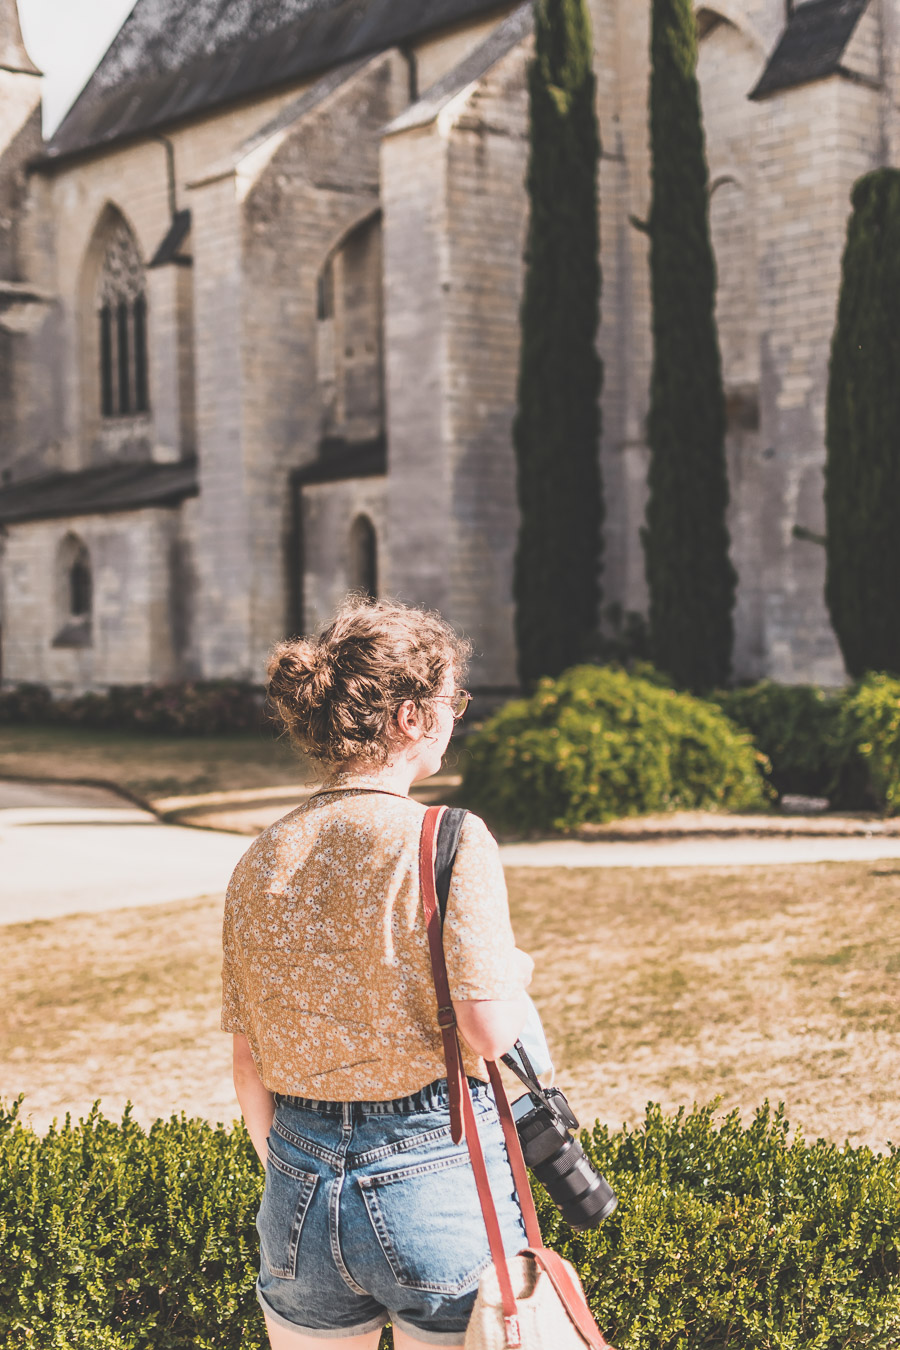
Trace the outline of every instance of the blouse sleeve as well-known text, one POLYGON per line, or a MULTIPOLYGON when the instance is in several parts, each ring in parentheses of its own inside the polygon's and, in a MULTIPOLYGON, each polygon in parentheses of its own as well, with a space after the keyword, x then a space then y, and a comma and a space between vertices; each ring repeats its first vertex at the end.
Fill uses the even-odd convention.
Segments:
POLYGON ((237 966, 237 947, 234 930, 236 877, 232 877, 226 896, 223 926, 222 1000, 221 1029, 226 1032, 241 1033, 245 1031, 241 1013, 240 985, 237 966))
POLYGON ((454 1000, 506 1000, 518 998, 524 990, 523 962, 515 956, 515 943, 510 920, 506 885, 497 844, 481 819, 469 812, 464 822, 454 863, 443 931, 443 942, 451 995, 454 1000))

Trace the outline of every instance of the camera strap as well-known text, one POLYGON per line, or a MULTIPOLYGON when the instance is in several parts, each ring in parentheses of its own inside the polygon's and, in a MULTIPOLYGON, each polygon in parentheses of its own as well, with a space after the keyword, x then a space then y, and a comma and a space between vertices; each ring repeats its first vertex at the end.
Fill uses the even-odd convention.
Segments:
MULTIPOLYGON (((463 808, 444 808, 437 827, 435 851, 435 885, 440 916, 442 925, 446 915, 453 868, 462 829, 468 812, 463 808)), ((521 1040, 517 1040, 514 1047, 519 1060, 511 1054, 502 1055, 502 1063, 523 1083, 532 1097, 536 1098, 553 1110, 553 1105, 548 1099, 521 1040)))
MULTIPOLYGON (((431 807, 426 810, 420 841, 419 862, 421 896, 437 1001, 437 1018, 442 1038, 446 1068, 451 1121, 451 1136, 457 1144, 465 1138, 476 1182, 476 1187, 500 1291, 507 1343, 511 1350, 518 1350, 522 1343, 517 1305, 474 1112, 470 1086, 465 1073, 443 949, 441 917, 435 878, 437 833, 446 807, 431 807)), ((591 1350, 610 1350, 590 1312, 580 1285, 558 1254, 544 1248, 521 1145, 504 1086, 496 1062, 485 1061, 501 1123, 514 1182, 523 1217, 528 1246, 525 1250, 551 1281, 571 1321, 591 1350)))

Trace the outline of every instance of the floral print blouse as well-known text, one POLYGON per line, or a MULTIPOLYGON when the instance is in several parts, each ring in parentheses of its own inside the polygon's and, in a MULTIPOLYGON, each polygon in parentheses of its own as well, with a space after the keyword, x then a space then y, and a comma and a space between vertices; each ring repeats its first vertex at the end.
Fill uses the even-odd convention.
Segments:
MULTIPOLYGON (((425 807, 409 798, 380 791, 347 789, 322 793, 266 830, 251 846, 236 867, 225 898, 222 1030, 246 1034, 262 1081, 271 1091, 327 1101, 385 1100, 408 1095, 445 1074, 418 876, 419 839, 425 807)), ((525 972, 516 954, 498 846, 479 817, 466 816, 454 865, 444 927, 444 948, 453 999, 515 999, 524 991, 525 972)), ((487 1079, 484 1063, 463 1045, 466 1069, 470 1076, 487 1079)))

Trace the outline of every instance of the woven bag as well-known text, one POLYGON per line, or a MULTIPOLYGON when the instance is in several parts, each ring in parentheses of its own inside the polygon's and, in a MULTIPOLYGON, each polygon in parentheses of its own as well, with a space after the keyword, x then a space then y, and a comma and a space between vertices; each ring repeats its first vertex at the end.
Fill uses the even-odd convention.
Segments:
POLYGON ((482 1278, 465 1339, 465 1350, 611 1350, 593 1319, 576 1271, 563 1258, 543 1246, 524 1158, 508 1100, 496 1063, 486 1063, 502 1126, 515 1185, 523 1215, 528 1246, 510 1260, 506 1256, 479 1137, 469 1085, 465 1075, 443 951, 441 920, 435 882, 435 845, 443 807, 427 809, 420 841, 420 879, 422 900, 437 1000, 437 1014, 446 1064, 452 1138, 456 1144, 466 1139, 493 1262, 482 1278))

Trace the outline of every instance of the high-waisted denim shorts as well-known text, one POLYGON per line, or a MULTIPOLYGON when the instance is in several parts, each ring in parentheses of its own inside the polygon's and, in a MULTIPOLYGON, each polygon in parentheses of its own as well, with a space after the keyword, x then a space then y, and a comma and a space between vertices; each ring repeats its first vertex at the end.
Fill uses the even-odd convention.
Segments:
MULTIPOLYGON (((479 1279, 491 1259, 467 1148, 451 1141, 445 1080, 441 1080, 406 1098, 387 1102, 326 1103, 279 1096, 270 1138, 265 1190, 257 1221, 261 1247, 261 1269, 256 1293, 266 1314, 275 1323, 313 1336, 334 1337, 366 1333, 390 1322, 422 1341, 440 1345, 461 1342, 475 1299, 479 1279)), ((472 1080, 475 1111, 506 1250, 511 1256, 525 1246, 525 1234, 498 1115, 489 1087, 472 1080)))

